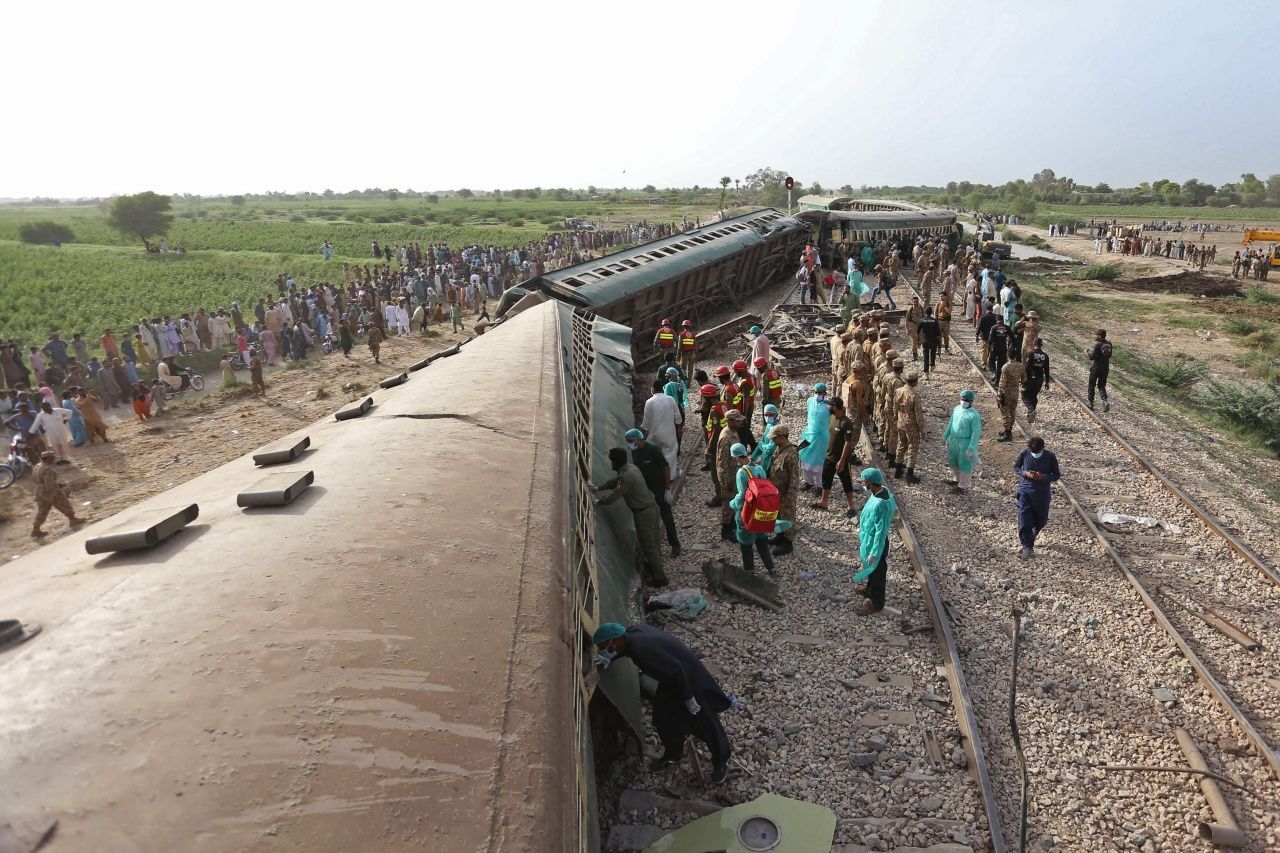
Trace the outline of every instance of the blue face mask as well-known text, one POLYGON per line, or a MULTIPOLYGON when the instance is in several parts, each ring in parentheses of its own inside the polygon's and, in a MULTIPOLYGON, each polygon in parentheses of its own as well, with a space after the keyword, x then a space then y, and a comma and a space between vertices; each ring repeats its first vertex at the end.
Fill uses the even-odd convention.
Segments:
POLYGON ((777 423, 779 419, 775 416, 769 415, 766 418, 766 422, 771 425, 777 423))
POLYGON ((637 449, 638 445, 634 443, 627 443, 627 448, 629 451, 633 451, 637 449))

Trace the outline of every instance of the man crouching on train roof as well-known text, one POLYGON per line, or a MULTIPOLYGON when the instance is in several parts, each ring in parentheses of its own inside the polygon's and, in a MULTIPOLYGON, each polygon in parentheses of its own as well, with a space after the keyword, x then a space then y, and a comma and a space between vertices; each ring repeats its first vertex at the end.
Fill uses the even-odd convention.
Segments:
POLYGON ((686 737, 691 734, 706 744, 712 755, 712 782, 719 785, 727 779, 731 746, 718 715, 731 708, 737 709, 741 707, 734 698, 725 693, 694 653, 676 637, 658 628, 642 624, 626 627, 617 623, 604 623, 594 632, 593 641, 600 651, 594 658, 596 665, 606 669, 617 657, 629 657, 641 673, 657 681, 656 691, 651 700, 653 724, 664 747, 664 753, 649 764, 650 771, 658 771, 682 759, 686 737))

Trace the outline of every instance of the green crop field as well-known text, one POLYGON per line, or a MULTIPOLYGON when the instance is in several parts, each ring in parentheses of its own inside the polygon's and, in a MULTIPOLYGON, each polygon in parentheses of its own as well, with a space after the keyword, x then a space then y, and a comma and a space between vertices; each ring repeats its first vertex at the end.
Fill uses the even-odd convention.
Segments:
POLYGON ((1048 223, 1055 220, 1121 219, 1143 221, 1206 221, 1211 222, 1259 224, 1280 222, 1280 208, 1273 207, 1251 208, 1182 207, 1150 205, 1067 205, 1039 203, 1035 219, 1040 223, 1048 223))
POLYGON ((123 328, 145 316, 209 310, 275 293, 275 277, 284 271, 305 283, 340 280, 343 261, 371 264, 370 242, 389 243, 520 246, 563 228, 566 216, 614 224, 639 221, 678 222, 685 216, 706 221, 714 215, 718 193, 651 203, 648 199, 561 201, 550 198, 443 198, 433 203, 424 198, 247 202, 174 202, 175 223, 166 238, 170 247, 184 247, 186 255, 147 255, 140 245, 107 227, 105 205, 0 206, 0 339, 41 344, 52 329, 96 339, 104 327, 123 328), (19 243, 19 229, 24 222, 51 221, 71 227, 76 239, 60 247, 19 243), (319 251, 324 240, 332 241, 336 259, 326 265, 319 251))

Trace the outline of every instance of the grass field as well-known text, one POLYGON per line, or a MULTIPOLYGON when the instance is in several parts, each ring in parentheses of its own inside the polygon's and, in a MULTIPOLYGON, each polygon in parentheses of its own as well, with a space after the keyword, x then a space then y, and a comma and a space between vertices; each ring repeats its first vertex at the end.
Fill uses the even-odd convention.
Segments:
POLYGON ((78 330, 94 341, 105 327, 122 328, 145 316, 210 310, 275 294, 274 277, 286 271, 305 283, 340 280, 342 261, 371 264, 370 242, 397 243, 520 246, 562 228, 566 216, 614 224, 639 221, 678 222, 685 216, 706 221, 715 214, 717 195, 653 204, 641 199, 560 201, 549 198, 443 198, 434 203, 421 198, 251 202, 244 205, 221 202, 174 203, 175 222, 167 238, 170 247, 184 246, 186 255, 152 255, 107 226, 105 209, 99 205, 0 206, 0 339, 42 345, 51 329, 60 329, 66 338, 78 330), (75 241, 59 248, 18 242, 21 223, 45 220, 66 224, 75 232, 75 241), (326 265, 318 249, 325 239, 334 243, 335 260, 326 265))
POLYGON ((1280 208, 1271 207, 1257 208, 1230 208, 1123 205, 1062 205, 1039 203, 1034 218, 1038 224, 1047 225, 1055 221, 1101 219, 1119 219, 1143 221, 1200 221, 1230 223, 1263 224, 1280 222, 1280 208))

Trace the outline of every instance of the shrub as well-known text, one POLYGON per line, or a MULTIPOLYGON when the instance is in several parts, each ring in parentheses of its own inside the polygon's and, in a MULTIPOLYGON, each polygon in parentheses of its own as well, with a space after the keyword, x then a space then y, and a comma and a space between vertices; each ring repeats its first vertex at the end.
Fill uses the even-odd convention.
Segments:
POLYGON ((1207 361, 1178 355, 1170 358, 1149 358, 1138 356, 1134 359, 1134 368, 1139 374, 1164 387, 1176 390, 1186 389, 1199 382, 1207 376, 1207 361))
POLYGON ((1224 322, 1224 330, 1231 334, 1243 337, 1256 333, 1264 329, 1266 324, 1251 318, 1239 316, 1228 316, 1224 322))
POLYGON ((74 241, 74 235, 71 229, 64 225, 49 221, 42 221, 22 224, 19 230, 20 239, 24 242, 33 244, 60 243, 69 243, 74 241))
POLYGON ((300 213, 294 213, 289 216, 288 219, 290 222, 299 223, 303 223, 307 221, 307 217, 300 213))
POLYGON ((1087 280, 1110 281, 1121 277, 1124 271, 1122 266, 1115 264, 1101 264, 1087 266, 1072 273, 1071 278, 1078 280, 1087 280))
POLYGON ((1261 285, 1253 285, 1247 290, 1246 301, 1253 304, 1276 305, 1280 305, 1280 294, 1272 293, 1268 291, 1261 285))
POLYGON ((1228 381, 1209 381, 1201 392, 1201 401, 1223 419, 1257 436, 1274 453, 1280 456, 1280 392, 1274 385, 1228 381))

